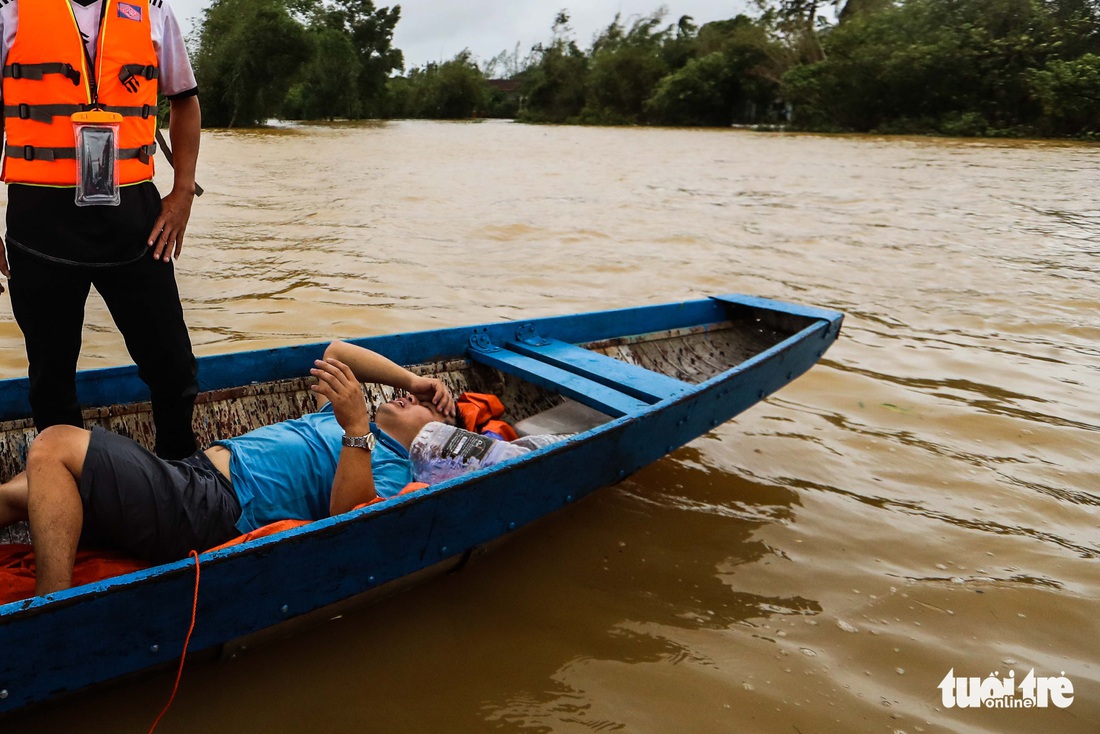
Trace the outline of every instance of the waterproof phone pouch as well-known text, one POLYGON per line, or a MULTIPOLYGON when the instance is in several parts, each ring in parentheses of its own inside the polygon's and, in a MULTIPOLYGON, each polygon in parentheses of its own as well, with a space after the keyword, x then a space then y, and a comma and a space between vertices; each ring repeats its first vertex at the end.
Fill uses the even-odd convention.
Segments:
POLYGON ((77 206, 109 205, 116 206, 120 204, 119 172, 119 128, 123 117, 116 113, 94 110, 74 114, 71 119, 74 127, 77 174, 75 201, 77 206))

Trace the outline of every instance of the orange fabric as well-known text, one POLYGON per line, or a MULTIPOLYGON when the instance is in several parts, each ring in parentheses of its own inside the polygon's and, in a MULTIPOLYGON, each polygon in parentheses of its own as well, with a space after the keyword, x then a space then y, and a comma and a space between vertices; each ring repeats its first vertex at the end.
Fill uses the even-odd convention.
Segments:
MULTIPOLYGON (((0 605, 34 596, 35 578, 35 560, 32 546, 28 544, 0 544, 0 605)), ((77 554, 73 577, 73 586, 91 583, 112 577, 148 568, 150 564, 125 557, 120 554, 102 551, 80 550, 77 554)))
POLYGON ((516 440, 519 436, 509 424, 499 419, 503 416, 505 409, 502 402, 495 395, 467 392, 463 392, 456 402, 456 409, 461 416, 467 430, 478 433, 491 432, 501 436, 508 441, 516 440))
MULTIPOLYGON (((67 63, 81 74, 79 85, 63 74, 47 73, 40 79, 4 77, 2 84, 4 105, 88 105, 92 103, 91 77, 80 32, 68 0, 37 0, 19 3, 16 37, 8 53, 6 64, 67 63)), ((98 40, 95 74, 98 104, 109 107, 139 107, 149 105, 156 110, 158 82, 139 75, 129 82, 137 91, 126 89, 119 77, 122 66, 137 65, 156 67, 158 62, 152 40, 148 0, 126 0, 121 8, 119 0, 105 0, 104 17, 98 40)), ((14 147, 75 148, 75 139, 72 123, 68 116, 54 116, 51 123, 11 116, 5 119, 7 144, 14 147)), ((74 186, 77 180, 77 168, 75 159, 47 160, 27 160, 5 156, 2 175, 4 181, 45 185, 74 186)), ((119 148, 130 149, 153 144, 156 128, 156 112, 147 117, 124 114, 119 133, 119 148)), ((120 160, 119 183, 128 184, 152 179, 154 170, 151 157, 147 163, 134 159, 120 160)))
POLYGON ((410 483, 398 493, 398 496, 410 494, 420 490, 428 488, 430 485, 419 482, 410 483))
POLYGON ((500 436, 506 441, 513 441, 517 439, 518 435, 510 424, 503 421, 496 420, 492 421, 488 421, 485 425, 481 427, 481 433, 485 433, 490 432, 500 436))
POLYGON ((214 551, 234 546, 253 540, 269 536, 281 532, 305 525, 312 521, 304 520, 289 519, 275 522, 261 527, 237 537, 227 542, 210 549, 208 551, 214 551))
MULTIPOLYGON (((313 521, 293 519, 288 519, 274 522, 237 537, 227 542, 208 550, 214 551, 230 547, 261 538, 308 524, 313 521)), ((408 484, 400 491, 399 495, 407 494, 428 487, 427 484, 413 482, 408 484)), ((385 501, 382 497, 376 497, 372 500, 352 508, 355 510, 385 501)))

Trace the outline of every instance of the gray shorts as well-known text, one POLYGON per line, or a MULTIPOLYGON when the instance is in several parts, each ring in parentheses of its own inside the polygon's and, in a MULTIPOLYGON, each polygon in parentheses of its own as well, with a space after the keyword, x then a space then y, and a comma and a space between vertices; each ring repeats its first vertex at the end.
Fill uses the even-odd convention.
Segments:
POLYGON ((241 533, 234 526, 242 510, 230 483, 201 451, 183 460, 169 461, 161 459, 130 439, 95 426, 92 431, 88 450, 83 467, 80 488, 84 514, 81 542, 96 547, 118 550, 143 560, 160 563, 186 558, 192 549, 201 552, 232 539, 241 533))

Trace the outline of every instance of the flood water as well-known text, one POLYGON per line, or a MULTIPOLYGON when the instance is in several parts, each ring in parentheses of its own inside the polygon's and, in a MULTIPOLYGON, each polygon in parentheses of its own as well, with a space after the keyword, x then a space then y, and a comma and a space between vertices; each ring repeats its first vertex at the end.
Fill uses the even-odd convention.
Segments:
MULTIPOLYGON (((460 571, 288 639, 221 662, 189 662, 176 701, 157 732, 638 732, 665 734, 724 732, 1100 732, 1100 213, 1100 145, 794 135, 763 133, 402 122, 205 133, 198 177, 208 193, 197 201, 177 275, 198 354, 658 303, 735 291, 841 310, 848 315, 839 340, 812 371, 765 402, 644 470, 531 528, 460 571), (1072 705, 1027 709, 948 709, 938 686, 952 669, 956 677, 1064 677, 1073 684, 1072 705)), ((172 691, 173 670, 1 722, 3 733, 145 732, 172 691)), ((122 364, 129 359, 100 300, 89 304, 82 367, 122 364)), ((5 296, 0 299, 0 374, 23 375, 22 340, 5 296)), ((162 191, 171 180, 160 160, 162 191)))

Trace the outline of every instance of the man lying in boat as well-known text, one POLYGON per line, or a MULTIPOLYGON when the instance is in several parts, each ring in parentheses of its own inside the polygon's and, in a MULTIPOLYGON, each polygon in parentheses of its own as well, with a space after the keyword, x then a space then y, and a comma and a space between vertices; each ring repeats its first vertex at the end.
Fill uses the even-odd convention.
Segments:
POLYGON ((455 425, 455 401, 440 380, 416 375, 375 352, 342 342, 333 342, 310 372, 318 380, 311 388, 322 405, 319 412, 257 429, 236 438, 224 440, 181 461, 164 461, 129 439, 97 427, 91 431, 63 424, 45 429, 31 444, 26 471, 0 487, 0 528, 29 517, 36 558, 36 594, 70 588, 77 541, 122 551, 142 560, 160 563, 184 558, 193 550, 207 550, 274 521, 289 519, 314 520, 346 512, 377 497, 391 498, 413 481, 413 463, 408 450, 419 437, 419 463, 434 482, 455 474, 456 466, 469 470, 535 447, 543 442, 494 453, 488 439, 470 433, 441 453, 440 438, 455 425), (360 382, 383 383, 406 393, 380 406, 372 425, 360 382), (470 450, 469 442, 486 442, 470 450))

